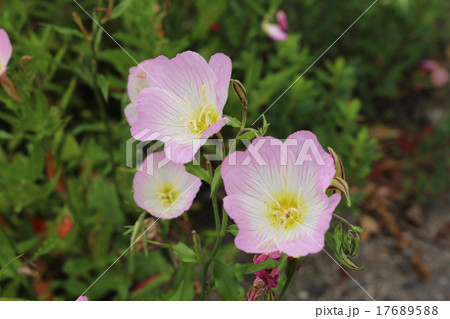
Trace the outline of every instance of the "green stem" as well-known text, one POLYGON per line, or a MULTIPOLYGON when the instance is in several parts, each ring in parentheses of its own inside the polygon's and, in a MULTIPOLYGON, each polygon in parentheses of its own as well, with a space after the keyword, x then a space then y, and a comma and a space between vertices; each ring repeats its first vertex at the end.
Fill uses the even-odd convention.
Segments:
POLYGON ((242 113, 241 124, 240 131, 244 130, 245 128, 247 117, 247 113, 248 103, 247 101, 243 101, 242 106, 242 113))
POLYGON ((300 264, 303 260, 305 258, 298 258, 296 259, 292 259, 287 261, 286 271, 287 279, 277 300, 281 301, 286 293, 297 271, 297 269, 300 264))
POLYGON ((332 214, 334 215, 332 216, 341 222, 345 223, 349 228, 349 229, 353 229, 353 225, 344 218, 336 214, 332 214))
POLYGON ((119 207, 122 212, 125 212, 123 205, 123 201, 118 185, 116 181, 116 172, 114 158, 114 143, 113 139, 114 133, 110 122, 108 118, 104 101, 100 94, 98 90, 98 79, 96 63, 97 63, 97 52, 95 46, 94 40, 100 28, 96 28, 92 36, 91 45, 92 56, 93 62, 92 67, 93 85, 93 89, 95 98, 100 110, 100 114, 102 121, 106 127, 107 131, 107 138, 109 146, 107 149, 112 166, 111 176, 113 180, 113 186, 117 196, 119 203, 119 207))
POLYGON ((214 258, 218 251, 223 238, 225 234, 228 223, 228 216, 225 211, 222 211, 222 220, 220 221, 219 213, 216 194, 214 194, 211 199, 212 199, 213 208, 217 233, 217 237, 211 255, 205 263, 203 267, 202 276, 202 282, 201 284, 202 288, 200 300, 205 300, 206 295, 207 277, 209 268, 214 258))

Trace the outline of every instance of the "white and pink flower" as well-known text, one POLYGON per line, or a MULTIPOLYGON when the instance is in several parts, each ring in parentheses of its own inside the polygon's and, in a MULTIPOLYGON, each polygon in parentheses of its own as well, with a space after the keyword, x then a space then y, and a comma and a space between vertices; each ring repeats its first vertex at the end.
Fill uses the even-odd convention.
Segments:
MULTIPOLYGON (((137 139, 142 140, 150 139, 149 137, 142 137, 142 132, 158 133, 157 139, 164 142, 166 155, 171 161, 178 163, 186 163, 191 161, 195 154, 211 135, 217 134, 230 119, 223 117, 223 108, 227 99, 232 67, 230 57, 220 53, 213 55, 208 63, 197 52, 185 51, 171 60, 162 55, 150 61, 146 70, 146 79, 149 87, 139 91, 136 104, 137 116, 132 118, 131 134, 137 139)), ((151 139, 154 139, 153 133, 151 139)))
POLYGON ((299 131, 289 136, 284 142, 271 137, 262 137, 255 139, 245 152, 239 151, 229 155, 223 162, 221 171, 227 195, 224 199, 224 207, 239 229, 235 242, 238 248, 248 253, 267 254, 277 251, 281 251, 290 256, 297 257, 319 252, 324 246, 325 233, 329 227, 333 212, 342 197, 336 193, 329 198, 325 192, 336 174, 333 158, 322 148, 314 134, 308 131, 299 131))
POLYGON ((287 38, 287 33, 282 29, 280 25, 271 23, 264 21, 262 24, 262 28, 265 33, 273 40, 277 42, 282 42, 286 40, 287 38))
POLYGON ((128 122, 131 126, 137 119, 137 114, 136 103, 139 92, 143 89, 149 87, 147 79, 147 75, 151 60, 142 61, 138 66, 130 68, 127 87, 130 104, 128 104, 124 111, 128 122))
POLYGON ((441 87, 448 83, 450 79, 450 75, 447 69, 443 66, 434 60, 430 59, 429 59, 422 61, 421 69, 427 73, 429 77, 430 80, 435 87, 441 87))
POLYGON ((184 165, 168 161, 163 152, 158 152, 149 154, 137 172, 133 181, 134 199, 138 206, 147 211, 153 216, 164 219, 171 219, 179 216, 190 208, 201 184, 200 179, 186 172, 184 165))
POLYGON ((7 69, 7 65, 11 57, 12 53, 12 46, 8 35, 4 29, 0 29, 0 77, 5 73, 7 69))

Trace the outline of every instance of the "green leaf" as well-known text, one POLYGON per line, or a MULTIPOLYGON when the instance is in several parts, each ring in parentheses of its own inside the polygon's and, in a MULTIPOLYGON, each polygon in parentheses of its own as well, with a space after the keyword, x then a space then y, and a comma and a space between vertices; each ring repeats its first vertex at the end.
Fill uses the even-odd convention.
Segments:
POLYGON ((235 236, 237 236, 238 230, 237 225, 235 224, 231 224, 233 225, 229 225, 227 228, 227 232, 228 232, 234 235, 235 236))
POLYGON ((203 169, 200 165, 195 165, 191 162, 186 164, 185 163, 186 171, 189 173, 194 175, 198 177, 204 181, 210 184, 211 184, 211 179, 207 170, 203 169))
POLYGON ((219 188, 223 185, 223 181, 221 175, 221 165, 219 165, 215 170, 214 175, 211 182, 211 197, 215 196, 219 188))
POLYGON ((72 134, 67 133, 65 138, 64 141, 61 153, 61 159, 64 161, 69 161, 79 156, 79 155, 81 151, 77 141, 72 134))
POLYGON ((0 270, 0 276, 2 272, 12 263, 16 260, 20 259, 24 254, 19 254, 21 255, 16 256, 7 262, 0 270))
POLYGON ((179 267, 176 281, 165 297, 164 299, 170 301, 180 301, 191 300, 195 297, 195 293, 193 281, 195 272, 195 265, 190 263, 186 263, 182 262, 179 267))
POLYGON ((352 228, 353 230, 359 233, 363 233, 365 230, 362 228, 358 226, 354 226, 353 224, 352 228))
POLYGON ((232 264, 223 264, 219 259, 214 259, 213 271, 214 277, 214 286, 217 290, 222 300, 226 301, 237 300, 241 300, 245 297, 243 287, 239 284, 232 264))
POLYGON ((223 115, 231 120, 226 124, 228 125, 236 128, 240 128, 241 126, 241 122, 237 119, 233 117, 227 115, 223 115))
POLYGON ((33 261, 38 259, 39 257, 48 253, 54 249, 58 244, 60 241, 60 239, 56 238, 48 238, 37 251, 33 254, 32 259, 33 261))
MULTIPOLYGON (((136 250, 135 249, 135 244, 134 244, 137 240, 137 238, 141 235, 144 230, 144 222, 145 218, 147 215, 147 213, 142 213, 132 228, 132 233, 130 238, 131 250, 132 251, 136 250)), ((146 246, 147 242, 146 240, 143 240, 144 246, 144 251, 147 252, 146 246)))
POLYGON ((162 248, 166 248, 166 249, 170 247, 170 245, 166 243, 162 243, 157 241, 147 240, 145 241, 148 243, 154 245, 161 246, 162 248))
POLYGON ((195 252, 189 247, 180 241, 179 243, 172 247, 173 250, 176 255, 179 256, 182 262, 191 263, 197 263, 198 261, 195 252))
POLYGON ((343 255, 341 259, 340 260, 342 265, 346 267, 347 268, 354 270, 358 270, 359 271, 365 269, 365 266, 359 267, 354 264, 347 256, 343 255))
POLYGON ((65 27, 62 27, 54 25, 46 24, 42 24, 45 25, 50 26, 53 30, 60 34, 65 35, 71 35, 76 36, 83 39, 85 38, 82 32, 78 31, 77 29, 65 27))
POLYGON ((105 101, 108 101, 109 95, 109 88, 110 84, 108 80, 104 75, 100 74, 98 77, 98 84, 100 88, 102 95, 105 101))
POLYGON ((250 131, 248 132, 247 132, 241 135, 237 138, 237 140, 248 139, 246 140, 251 140, 259 135, 256 134, 258 133, 254 131, 250 131))
POLYGON ((119 17, 126 11, 128 7, 132 2, 134 0, 123 0, 113 9, 110 16, 110 20, 115 19, 119 17))
POLYGON ((256 264, 252 263, 242 264, 235 264, 234 268, 236 273, 241 274, 251 274, 259 271, 265 269, 271 269, 278 266, 279 265, 287 259, 287 255, 283 255, 281 259, 277 259, 277 260, 270 258, 269 257, 266 261, 256 264))

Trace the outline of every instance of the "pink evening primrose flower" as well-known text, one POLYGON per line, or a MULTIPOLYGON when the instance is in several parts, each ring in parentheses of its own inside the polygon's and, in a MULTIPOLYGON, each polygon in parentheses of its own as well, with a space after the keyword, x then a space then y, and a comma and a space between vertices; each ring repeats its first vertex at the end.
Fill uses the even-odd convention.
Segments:
POLYGON ((236 247, 248 253, 269 253, 280 250, 293 258, 319 252, 324 246, 324 236, 329 226, 332 215, 341 198, 340 194, 335 194, 330 197, 325 193, 335 174, 334 162, 331 156, 323 150, 315 135, 308 131, 300 131, 291 135, 283 142, 272 137, 260 137, 254 140, 245 152, 238 151, 228 155, 223 162, 221 171, 227 195, 224 199, 224 208, 236 224, 239 230, 235 240, 236 247))
POLYGON ((200 187, 201 183, 199 179, 193 175, 187 173, 184 165, 175 163, 168 160, 162 151, 148 155, 137 172, 133 181, 134 199, 138 206, 147 211, 152 215, 159 218, 166 219, 176 218, 189 209, 200 187))
POLYGON ((288 31, 288 26, 287 17, 285 11, 281 10, 278 10, 276 14, 276 19, 281 28, 286 31, 287 29, 288 31))
POLYGON ((445 68, 435 61, 436 60, 429 59, 422 61, 421 69, 425 71, 429 74, 429 77, 434 86, 439 87, 441 87, 445 85, 450 79, 450 75, 446 68, 445 68))
POLYGON ((11 57, 12 51, 12 46, 8 35, 4 29, 0 29, 0 76, 1 76, 5 73, 7 69, 7 65, 11 57))
POLYGON ((278 42, 282 42, 286 40, 287 39, 287 35, 279 25, 270 23, 266 21, 265 20, 262 24, 263 31, 273 40, 278 42))
POLYGON ((76 301, 88 301, 88 297, 86 296, 79 296, 76 301))
POLYGON ((219 132, 230 119, 222 117, 224 106, 228 96, 228 91, 231 74, 231 61, 229 57, 220 53, 213 55, 208 63, 197 53, 190 51, 186 51, 171 59, 161 56, 151 60, 148 69, 147 81, 150 87, 142 90, 138 95, 136 107, 137 111, 137 120, 132 124, 131 131, 134 138, 140 140, 159 140, 165 143, 165 153, 170 160, 176 163, 186 163, 191 161, 195 154, 210 136, 219 132), (151 132, 152 134, 146 136, 144 132, 151 132))
POLYGON ((137 119, 137 115, 136 102, 139 92, 143 89, 149 87, 147 79, 147 75, 151 60, 142 61, 138 66, 130 68, 127 87, 130 104, 128 104, 124 111, 128 122, 131 126, 137 119))

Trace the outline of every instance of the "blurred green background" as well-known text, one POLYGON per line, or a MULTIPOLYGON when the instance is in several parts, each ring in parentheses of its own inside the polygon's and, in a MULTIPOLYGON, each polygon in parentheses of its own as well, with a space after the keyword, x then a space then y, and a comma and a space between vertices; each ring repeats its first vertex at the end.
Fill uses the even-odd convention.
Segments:
MULTIPOLYGON (((0 1, 0 27, 8 32, 14 48, 7 73, 24 103, 17 103, 0 89, 0 298, 75 300, 128 246, 133 236, 124 225, 135 225, 142 212, 134 203, 132 195, 133 168, 126 167, 126 143, 131 134, 122 110, 128 103, 126 88, 129 68, 135 65, 130 56, 139 61, 165 54, 170 58, 186 50, 197 51, 207 59, 216 52, 226 53, 233 61, 232 78, 239 79, 248 91, 250 124, 295 80, 371 5, 372 1, 351 0, 245 1, 152 1, 134 0, 112 1, 82 0, 78 1, 127 52, 129 56, 109 37, 72 0, 34 1, 0 1), (261 28, 264 19, 274 24, 276 10, 286 11, 289 27, 287 41, 275 43, 261 28)), ((450 3, 443 1, 419 0, 379 0, 265 115, 270 124, 267 135, 283 138, 300 129, 309 129, 317 134, 322 145, 332 147, 343 159, 354 204, 350 211, 342 203, 339 211, 358 215, 367 209, 367 197, 380 180, 376 178, 385 171, 374 164, 388 157, 396 160, 402 175, 396 182, 397 195, 405 206, 412 199, 424 203, 449 190, 449 158, 441 152, 448 150, 449 124, 448 108, 440 115, 428 115, 421 102, 445 90, 435 86, 421 66, 423 60, 434 59, 443 67, 449 61, 450 3)), ((196 276, 187 268, 182 281, 172 278, 168 258, 162 250, 146 253, 136 247, 119 261, 87 294, 93 300, 128 300, 191 299, 195 291, 196 276), (170 281, 175 289, 167 292, 170 281)), ((207 244, 211 238, 212 214, 207 203, 209 194, 204 190, 198 197, 191 212, 173 223, 161 223, 161 234, 169 241, 190 240, 190 229, 202 230, 201 239, 207 244)), ((240 104, 231 91, 224 113, 240 119, 240 104)), ((230 242, 219 252, 224 260, 233 259, 237 252, 230 242)), ((232 137, 232 127, 226 127, 224 136, 232 137)), ((386 236, 396 236, 388 229, 386 236)))

